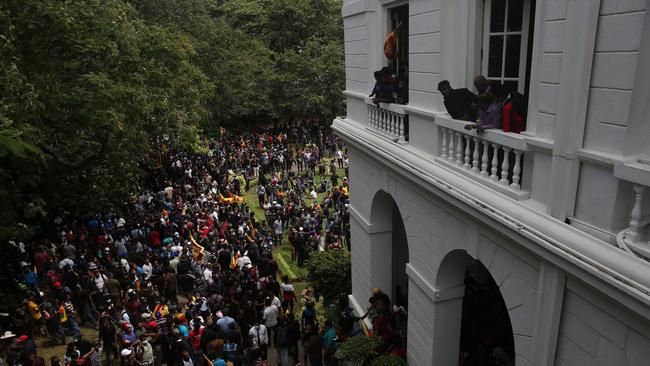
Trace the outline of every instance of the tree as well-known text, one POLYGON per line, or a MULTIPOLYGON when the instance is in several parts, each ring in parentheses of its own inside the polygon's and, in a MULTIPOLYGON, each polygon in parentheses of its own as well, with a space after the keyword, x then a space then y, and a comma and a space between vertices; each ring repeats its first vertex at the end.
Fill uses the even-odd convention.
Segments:
POLYGON ((341 295, 351 293, 351 257, 349 251, 338 249, 321 252, 316 252, 312 254, 306 264, 308 272, 307 278, 319 294, 323 296, 326 302, 335 299, 341 295))
MULTIPOLYGON (((156 147, 166 134, 173 142, 185 130, 205 118, 206 110, 203 95, 209 88, 206 76, 190 61, 196 52, 188 38, 160 27, 147 25, 133 7, 120 0, 100 0, 36 1, 6 0, 0 9, 2 36, 1 52, 3 91, 0 107, 3 128, 11 129, 14 140, 38 147, 43 154, 34 158, 29 155, 30 165, 22 168, 21 180, 30 181, 29 197, 19 198, 23 205, 28 201, 43 201, 41 207, 45 215, 60 206, 79 212, 107 207, 119 208, 135 191, 142 173, 140 166, 146 164, 150 146, 156 147)), ((2 182, 4 191, 17 182, 15 177, 6 177, 2 182)), ((3 166, 12 159, 26 158, 14 153, 3 158, 3 166)), ((15 226, 24 219, 25 215, 10 222, 15 226)), ((12 174, 21 171, 15 166, 10 167, 12 174)))
POLYGON ((219 13, 233 26, 262 41, 269 50, 274 64, 267 74, 269 82, 270 115, 276 118, 283 119, 291 116, 330 119, 345 109, 341 92, 345 88, 344 79, 344 54, 342 20, 340 13, 341 0, 307 0, 303 1, 283 0, 224 0, 217 8, 219 13))

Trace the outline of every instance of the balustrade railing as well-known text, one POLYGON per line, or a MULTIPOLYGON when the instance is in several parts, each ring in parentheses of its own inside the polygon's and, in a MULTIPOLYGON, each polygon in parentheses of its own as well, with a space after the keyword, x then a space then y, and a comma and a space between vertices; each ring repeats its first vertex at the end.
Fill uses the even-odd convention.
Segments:
POLYGON ((634 203, 630 215, 630 220, 627 228, 617 234, 616 239, 618 247, 628 252, 635 254, 644 258, 650 261, 650 239, 647 228, 650 227, 650 214, 644 212, 643 207, 643 201, 647 192, 646 187, 642 185, 635 184, 633 187, 634 203))
POLYGON ((377 132, 395 141, 402 142, 406 142, 408 139, 408 115, 399 108, 389 104, 382 104, 378 105, 368 103, 368 128, 377 132))
POLYGON ((523 138, 498 131, 487 131, 479 135, 473 130, 465 130, 464 126, 469 123, 449 119, 439 118, 435 120, 440 138, 438 161, 486 184, 518 200, 527 198, 530 193, 522 189, 522 171, 524 154, 527 148, 523 138))

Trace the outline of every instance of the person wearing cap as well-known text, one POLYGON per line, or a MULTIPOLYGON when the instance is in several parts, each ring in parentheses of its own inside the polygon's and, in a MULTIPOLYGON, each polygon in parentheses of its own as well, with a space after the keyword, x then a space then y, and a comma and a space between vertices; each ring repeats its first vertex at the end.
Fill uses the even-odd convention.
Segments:
POLYGON ((132 348, 129 346, 130 347, 123 348, 120 353, 121 361, 121 365, 135 365, 135 355, 132 348))
POLYGON ((154 362, 154 357, 153 348, 149 340, 150 340, 149 336, 145 334, 145 335, 140 336, 140 342, 136 349, 136 355, 137 363, 141 366, 153 366, 154 362))

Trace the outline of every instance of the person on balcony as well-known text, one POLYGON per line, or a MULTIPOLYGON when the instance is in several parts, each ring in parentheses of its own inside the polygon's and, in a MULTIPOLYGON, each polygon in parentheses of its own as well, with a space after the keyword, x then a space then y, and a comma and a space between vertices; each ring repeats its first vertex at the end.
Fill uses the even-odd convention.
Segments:
POLYGON ((476 129, 477 133, 481 133, 488 129, 501 129, 502 125, 502 115, 501 104, 490 95, 486 94, 482 94, 477 97, 478 113, 478 123, 466 125, 464 128, 468 130, 476 129))
POLYGON ((496 102, 502 105, 501 109, 502 111, 502 128, 504 132, 510 132, 519 133, 524 130, 524 96, 516 92, 509 92, 505 86, 499 84, 494 86, 494 94, 496 102))
POLYGON ((393 76, 388 67, 385 67, 380 70, 374 72, 374 76, 376 81, 373 89, 369 97, 373 98, 373 102, 376 104, 381 103, 391 103, 395 102, 396 94, 397 94, 398 80, 393 76))
POLYGON ((476 95, 467 89, 467 88, 453 89, 448 80, 444 80, 438 83, 438 90, 443 96, 446 109, 453 119, 471 121, 476 121, 476 95))
POLYGON ((476 89, 478 93, 478 95, 487 94, 487 95, 491 95, 493 91, 493 82, 487 79, 482 75, 478 75, 473 79, 473 84, 476 89))

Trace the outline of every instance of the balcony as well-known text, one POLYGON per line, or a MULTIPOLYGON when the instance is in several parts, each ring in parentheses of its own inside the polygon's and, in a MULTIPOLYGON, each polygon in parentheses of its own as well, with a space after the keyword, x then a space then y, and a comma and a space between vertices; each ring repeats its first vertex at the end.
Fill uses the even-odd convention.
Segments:
POLYGON ((408 116, 403 105, 388 103, 380 103, 376 105, 369 100, 366 100, 367 108, 367 129, 383 137, 398 143, 406 143, 408 140, 408 116))
POLYGON ((619 232, 616 236, 616 243, 618 247, 630 253, 634 254, 647 260, 650 260, 650 213, 648 209, 649 206, 647 201, 648 187, 650 184, 650 159, 645 156, 639 156, 633 158, 626 162, 615 167, 614 175, 622 179, 632 183, 633 207, 630 213, 630 220, 627 228, 619 232))
POLYGON ((435 123, 438 129, 439 143, 439 150, 435 160, 440 163, 460 173, 516 200, 525 200, 530 196, 530 192, 522 187, 523 163, 524 153, 529 149, 522 135, 511 133, 506 133, 500 130, 488 130, 481 134, 477 134, 474 130, 465 130, 465 126, 473 123, 442 117, 435 117, 435 123))

